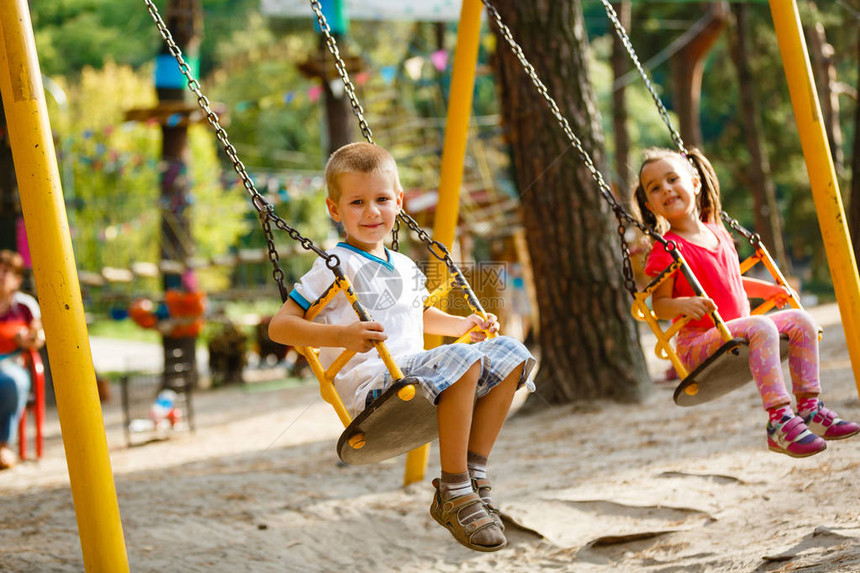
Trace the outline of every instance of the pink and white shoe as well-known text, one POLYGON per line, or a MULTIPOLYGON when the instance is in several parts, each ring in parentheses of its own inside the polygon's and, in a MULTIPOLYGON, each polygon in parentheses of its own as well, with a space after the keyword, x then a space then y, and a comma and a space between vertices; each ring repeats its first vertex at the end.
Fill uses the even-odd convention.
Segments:
POLYGON ((844 420, 838 417, 836 413, 825 407, 819 399, 817 409, 804 416, 803 419, 810 431, 826 440, 838 440, 847 438, 856 435, 860 430, 860 426, 856 423, 844 420))
POLYGON ((788 455, 792 457, 807 457, 818 453, 827 448, 825 440, 811 432, 799 416, 784 416, 779 423, 769 422, 767 428, 767 436, 768 446, 771 451, 788 455))

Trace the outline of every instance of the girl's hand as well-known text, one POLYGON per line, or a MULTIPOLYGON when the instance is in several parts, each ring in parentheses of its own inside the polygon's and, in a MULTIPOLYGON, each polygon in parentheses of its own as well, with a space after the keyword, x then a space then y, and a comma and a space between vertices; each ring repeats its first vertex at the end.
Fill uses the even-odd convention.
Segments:
POLYGON ((340 346, 361 353, 367 352, 373 348, 375 342, 384 341, 387 337, 381 324, 377 322, 357 321, 343 327, 340 338, 340 346))
POLYGON ((775 306, 779 309, 781 309, 791 302, 793 296, 797 298, 797 293, 790 288, 776 285, 776 291, 773 296, 775 306))
POLYGON ((464 333, 476 327, 482 330, 476 330, 470 333, 470 338, 472 342, 484 341, 487 337, 487 332, 492 333, 498 333, 500 328, 496 316, 488 312, 486 321, 476 313, 465 318, 466 327, 464 333))
POLYGON ((676 299, 680 313, 692 318, 698 321, 718 308, 712 299, 703 297, 681 297, 676 299))

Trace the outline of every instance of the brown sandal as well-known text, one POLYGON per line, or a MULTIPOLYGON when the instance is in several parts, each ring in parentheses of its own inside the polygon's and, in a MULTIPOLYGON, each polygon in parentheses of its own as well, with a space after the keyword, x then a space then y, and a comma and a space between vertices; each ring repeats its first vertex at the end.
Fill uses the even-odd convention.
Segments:
POLYGON ((498 528, 495 519, 489 515, 479 495, 474 492, 443 501, 439 486, 439 479, 434 479, 432 483, 435 489, 435 493, 430 510, 430 514, 438 523, 448 529, 456 540, 464 546, 477 551, 488 552, 498 551, 506 546, 507 541, 499 528, 499 533, 502 538, 501 542, 495 545, 484 545, 473 542, 474 536, 479 532, 492 528, 498 528), (459 517, 462 510, 479 504, 484 514, 465 524, 461 522, 459 517))
POLYGON ((478 493, 488 512, 502 531, 504 532, 505 528, 500 511, 492 502, 490 496, 490 491, 492 488, 490 480, 483 478, 472 478, 472 486, 474 491, 478 493))

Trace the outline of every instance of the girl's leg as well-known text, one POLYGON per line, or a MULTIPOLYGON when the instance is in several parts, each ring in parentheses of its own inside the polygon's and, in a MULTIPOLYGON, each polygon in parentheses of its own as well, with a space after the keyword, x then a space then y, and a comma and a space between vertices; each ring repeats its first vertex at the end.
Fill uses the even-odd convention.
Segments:
MULTIPOLYGON (((767 410, 789 405, 791 400, 784 383, 779 348, 779 333, 774 323, 767 318, 760 316, 751 316, 730 321, 725 324, 734 337, 749 340, 749 357, 751 373, 761 396, 763 407, 767 410)), ((697 336, 680 336, 677 343, 679 356, 684 364, 692 370, 718 349, 725 342, 715 327, 697 336)))
POLYGON ((0 365, 0 445, 8 444, 15 439, 19 420, 27 401, 30 383, 28 371, 7 359, 7 364, 0 365))
POLYGON ((800 310, 792 309, 771 314, 767 317, 774 322, 779 333, 789 334, 789 369, 794 393, 799 399, 811 397, 817 397, 820 393, 819 368, 818 330, 809 314, 800 310))
POLYGON ((9 447, 9 443, 15 439, 19 421, 27 400, 30 385, 29 376, 26 370, 8 359, 5 364, 0 363, 0 469, 12 467, 16 461, 16 456, 9 447))
POLYGON ((795 396, 797 400, 797 411, 812 432, 828 440, 837 440, 847 438, 860 433, 860 425, 840 418, 835 412, 824 406, 818 398, 821 392, 819 370, 818 328, 808 313, 797 309, 793 309, 768 315, 776 325, 779 332, 789 334, 789 367, 795 396))

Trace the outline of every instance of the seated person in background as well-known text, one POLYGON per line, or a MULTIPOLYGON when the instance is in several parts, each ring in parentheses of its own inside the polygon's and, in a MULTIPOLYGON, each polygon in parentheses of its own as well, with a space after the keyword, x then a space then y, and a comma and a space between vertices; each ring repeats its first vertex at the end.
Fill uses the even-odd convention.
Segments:
POLYGON ((44 339, 39 310, 36 300, 32 297, 19 291, 23 277, 23 260, 19 254, 3 249, 0 253, 0 469, 8 469, 16 464, 16 456, 8 445, 14 440, 20 419, 28 398, 30 387, 30 377, 22 362, 22 350, 37 349, 44 345, 44 339))

